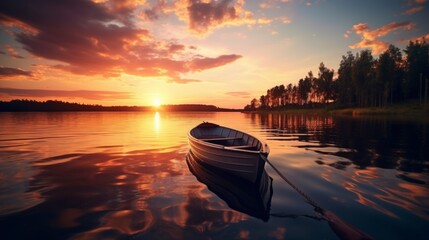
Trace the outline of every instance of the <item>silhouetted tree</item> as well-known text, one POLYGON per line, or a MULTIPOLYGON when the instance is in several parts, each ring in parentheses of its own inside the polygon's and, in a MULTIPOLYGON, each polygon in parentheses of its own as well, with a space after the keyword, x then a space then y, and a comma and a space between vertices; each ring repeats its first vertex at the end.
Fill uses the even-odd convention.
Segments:
POLYGON ((429 77, 429 48, 427 43, 423 40, 419 41, 410 41, 409 45, 405 48, 406 58, 406 70, 405 93, 407 98, 412 99, 418 99, 424 93, 422 93, 425 88, 425 79, 429 77), (420 85, 420 79, 422 79, 422 83, 420 85))
POLYGON ((363 107, 367 107, 371 105, 372 90, 374 83, 374 60, 370 50, 362 50, 361 52, 356 54, 355 62, 352 69, 352 81, 355 87, 355 93, 357 98, 357 102, 358 106, 363 107))
POLYGON ((400 51, 396 46, 390 45, 386 51, 380 55, 376 65, 376 81, 378 93, 379 100, 378 101, 380 106, 384 106, 388 104, 392 104, 394 100, 396 101, 400 99, 401 95, 401 81, 403 77, 403 64, 402 55, 400 51))
POLYGON ((319 92, 323 99, 323 103, 327 103, 328 101, 333 99, 334 92, 333 83, 334 70, 330 70, 326 68, 323 62, 321 62, 319 67, 318 82, 318 86, 319 92))
POLYGON ((337 81, 338 89, 338 101, 342 104, 351 104, 356 102, 356 92, 354 83, 352 80, 352 72, 355 60, 355 56, 349 51, 347 55, 343 55, 340 64, 338 71, 338 77, 337 81))
POLYGON ((423 39, 420 41, 411 41, 405 50, 406 56, 404 60, 400 49, 391 44, 386 51, 380 55, 378 59, 374 59, 370 50, 363 50, 354 55, 350 52, 343 56, 338 70, 338 78, 334 80, 334 70, 327 68, 323 62, 320 63, 318 77, 314 77, 311 71, 303 78, 299 79, 297 84, 289 83, 286 88, 284 85, 275 86, 267 91, 266 95, 262 95, 259 100, 259 105, 254 105, 250 104, 249 108, 253 106, 263 109, 270 108, 277 108, 298 105, 307 105, 310 103, 321 103, 326 104, 333 101, 343 105, 349 105, 363 107, 378 106, 382 106, 411 99, 425 98, 426 94, 426 79, 429 78, 429 46, 423 39))

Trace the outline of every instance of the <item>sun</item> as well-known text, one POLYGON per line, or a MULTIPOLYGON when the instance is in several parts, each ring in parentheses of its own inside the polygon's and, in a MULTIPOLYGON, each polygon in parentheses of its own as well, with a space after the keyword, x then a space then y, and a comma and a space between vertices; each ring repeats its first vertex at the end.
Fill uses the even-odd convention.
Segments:
POLYGON ((161 105, 162 104, 160 99, 156 98, 153 100, 153 106, 156 107, 160 107, 161 105))

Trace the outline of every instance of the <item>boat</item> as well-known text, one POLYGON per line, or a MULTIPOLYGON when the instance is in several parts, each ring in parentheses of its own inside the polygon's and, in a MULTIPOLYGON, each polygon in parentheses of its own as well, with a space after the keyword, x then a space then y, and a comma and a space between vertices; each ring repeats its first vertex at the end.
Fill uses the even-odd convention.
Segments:
POLYGON ((188 140, 192 153, 203 162, 207 164, 242 178, 252 183, 257 182, 261 176, 261 169, 264 169, 265 162, 263 156, 265 160, 269 153, 269 149, 268 145, 263 143, 255 137, 243 132, 216 124, 207 122, 203 122, 192 129, 188 133, 188 140))
POLYGON ((239 177, 223 171, 219 169, 206 164, 195 157, 191 150, 186 157, 189 170, 196 177, 198 181, 206 185, 208 189, 217 195, 221 199, 226 202, 230 208, 256 218, 260 219, 265 222, 269 221, 270 213, 271 201, 273 193, 272 183, 272 179, 264 169, 260 169, 261 173, 261 176, 257 182, 252 183, 239 177))

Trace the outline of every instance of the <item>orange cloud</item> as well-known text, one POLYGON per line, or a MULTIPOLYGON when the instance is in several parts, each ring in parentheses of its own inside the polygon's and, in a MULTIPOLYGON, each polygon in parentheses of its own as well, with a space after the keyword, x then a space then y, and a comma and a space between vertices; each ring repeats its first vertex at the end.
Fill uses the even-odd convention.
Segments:
POLYGON ((0 88, 0 95, 6 96, 14 98, 22 98, 28 97, 33 98, 56 97, 81 98, 85 99, 94 100, 100 100, 123 99, 129 99, 132 95, 128 92, 104 91, 75 90, 55 90, 33 89, 27 89, 5 88, 0 88))
MULTIPOLYGON (((42 3, 26 4, 26 8, 22 8, 23 0, 16 0, 0 9, 0 22, 5 26, 16 27, 22 30, 15 34, 15 39, 22 44, 25 50, 38 57, 62 62, 54 67, 81 75, 101 75, 106 77, 117 76, 124 73, 146 77, 165 77, 173 82, 185 83, 194 81, 177 79, 183 74, 217 67, 228 64, 236 60, 242 56, 233 54, 208 57, 195 54, 193 45, 188 47, 179 43, 156 39, 145 29, 138 28, 132 24, 134 5, 146 1, 103 1, 99 3, 69 0, 45 3, 50 6, 46 8, 39 7, 42 3)), ((239 7, 228 7, 229 1, 204 5, 191 1, 194 7, 195 21, 201 17, 198 12, 209 11, 214 22, 236 17, 239 7)), ((210 26, 212 19, 205 22, 194 23, 197 29, 205 25, 210 26)), ((239 1, 240 6, 245 2, 239 1)))
POLYGON ((419 41, 429 41, 429 33, 426 34, 418 37, 417 37, 409 39, 405 39, 401 41, 403 42, 407 42, 412 41, 414 42, 419 41))
POLYGON ((399 23, 393 22, 376 29, 371 30, 367 23, 359 23, 354 25, 353 28, 356 34, 361 36, 361 41, 349 46, 349 47, 353 49, 362 48, 371 48, 374 54, 379 54, 385 51, 388 47, 388 43, 382 41, 378 38, 385 36, 391 32, 401 29, 408 30, 412 29, 415 25, 411 22, 405 22, 399 23))
POLYGON ((225 94, 233 97, 248 98, 251 96, 251 93, 242 91, 238 91, 234 92, 226 92, 225 94))
POLYGON ((265 1, 259 4, 259 7, 263 9, 274 8, 279 8, 278 3, 287 3, 291 0, 269 0, 265 1))
POLYGON ((273 20, 265 17, 262 18, 260 18, 256 21, 260 24, 270 24, 272 21, 273 20))

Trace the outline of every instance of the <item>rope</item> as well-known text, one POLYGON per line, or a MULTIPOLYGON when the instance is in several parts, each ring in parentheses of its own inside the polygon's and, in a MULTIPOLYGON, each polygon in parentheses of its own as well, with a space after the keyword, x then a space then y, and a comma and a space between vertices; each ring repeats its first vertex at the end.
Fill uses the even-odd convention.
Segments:
POLYGON ((363 232, 349 224, 348 224, 331 212, 326 210, 321 207, 312 199, 306 194, 297 187, 280 172, 263 154, 260 154, 261 158, 271 166, 284 181, 288 184, 298 193, 305 198, 308 203, 314 207, 317 213, 321 214, 322 218, 328 221, 330 226, 340 239, 354 239, 352 240, 359 239, 365 240, 368 239, 372 240, 372 237, 363 232))
POLYGON ((323 216, 323 214, 325 210, 318 204, 309 196, 302 191, 296 186, 279 171, 264 155, 260 154, 261 158, 271 166, 284 181, 288 184, 298 193, 303 197, 305 198, 308 203, 314 207, 315 207, 315 211, 321 213, 323 216))

